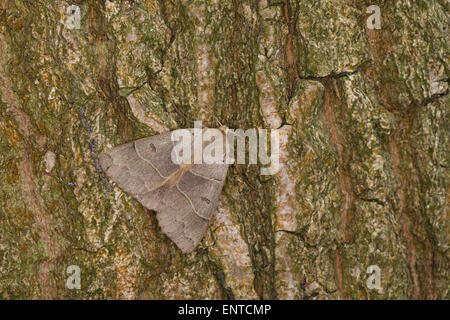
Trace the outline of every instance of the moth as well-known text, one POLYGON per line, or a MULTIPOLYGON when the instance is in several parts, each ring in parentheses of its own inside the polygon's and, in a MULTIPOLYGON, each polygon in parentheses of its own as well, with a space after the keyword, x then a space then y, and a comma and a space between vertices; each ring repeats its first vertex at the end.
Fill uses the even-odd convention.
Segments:
MULTIPOLYGON (((127 192, 140 202, 146 208, 156 211, 158 223, 163 233, 167 235, 184 253, 192 252, 204 236, 217 205, 226 176, 228 166, 225 162, 209 164, 203 163, 197 164, 193 161, 185 164, 176 164, 171 157, 175 143, 172 139, 172 131, 164 134, 147 137, 118 146, 100 155, 99 160, 102 171, 122 189, 127 192)), ((194 129, 188 129, 190 133, 194 137, 194 129)))

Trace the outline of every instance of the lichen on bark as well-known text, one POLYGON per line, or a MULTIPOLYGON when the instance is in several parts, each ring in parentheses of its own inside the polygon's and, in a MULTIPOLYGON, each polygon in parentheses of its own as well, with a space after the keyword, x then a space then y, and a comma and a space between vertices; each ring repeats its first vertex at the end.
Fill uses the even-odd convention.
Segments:
POLYGON ((112 299, 448 299, 448 228, 447 224, 449 147, 448 70, 446 11, 449 6, 443 1, 365 1, 177 0, 102 0, 46 1, 2 0, 0 15, 0 173, 0 298, 5 299, 112 299), (98 153, 125 142, 179 128, 192 127, 195 119, 213 127, 280 129, 280 172, 271 176, 260 176, 260 165, 231 165, 217 213, 202 243, 192 254, 184 254, 160 231, 155 216, 106 178, 98 164, 98 153), (368 5, 379 5, 381 12, 381 30, 369 30, 366 25, 368 5), (70 289, 66 286, 68 266, 77 264, 81 271, 81 289, 70 289), (366 285, 370 265, 378 265, 381 271, 381 288, 373 290, 366 285), (76 5, 81 11, 80 29, 67 27, 68 5, 76 5))

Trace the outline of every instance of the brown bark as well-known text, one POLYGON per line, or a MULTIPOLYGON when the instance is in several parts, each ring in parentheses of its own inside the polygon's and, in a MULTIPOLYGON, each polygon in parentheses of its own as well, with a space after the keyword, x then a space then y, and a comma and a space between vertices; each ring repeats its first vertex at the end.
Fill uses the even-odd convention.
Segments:
POLYGON ((73 1, 81 10, 80 29, 69 29, 66 1, 20 1, 2 0, 0 16, 0 202, 0 298, 7 299, 140 299, 210 298, 227 299, 442 299, 448 298, 447 208, 448 204, 449 126, 446 3, 438 0, 428 1, 296 1, 292 0, 166 1, 73 1), (98 166, 98 153, 122 143, 168 130, 192 126, 197 118, 209 126, 227 125, 232 128, 279 128, 281 171, 271 176, 260 176, 260 165, 231 165, 219 208, 206 236, 193 254, 183 254, 159 229, 155 215, 109 181, 98 166), (368 29, 366 8, 374 3, 381 9, 381 29, 368 29), (81 267, 81 289, 69 289, 66 284, 70 264, 81 267), (380 266, 381 289, 371 289, 366 285, 369 265, 380 266))

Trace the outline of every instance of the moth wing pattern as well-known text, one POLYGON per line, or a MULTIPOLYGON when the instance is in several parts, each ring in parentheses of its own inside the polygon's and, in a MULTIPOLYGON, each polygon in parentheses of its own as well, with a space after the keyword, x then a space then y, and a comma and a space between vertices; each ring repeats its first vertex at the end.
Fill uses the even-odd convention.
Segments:
MULTIPOLYGON (((171 140, 170 133, 158 135, 136 140, 114 148, 107 152, 102 153, 99 157, 100 165, 104 172, 122 189, 137 198, 141 195, 150 192, 154 187, 162 182, 172 171, 178 169, 177 165, 173 164, 170 158, 170 153, 173 147, 173 143, 171 140)), ((146 206, 148 209, 155 210, 155 204, 150 204, 148 201, 146 206)))
POLYGON ((140 139, 114 148, 100 155, 100 164, 105 173, 122 189, 129 193, 148 209, 156 211, 158 221, 162 231, 185 253, 193 251, 203 237, 213 213, 216 208, 225 179, 228 166, 224 164, 196 164, 180 178, 174 186, 170 187, 165 181, 173 172, 180 169, 179 165, 172 163, 171 154, 174 144, 171 139, 171 132, 140 139))
POLYGON ((206 176, 196 174, 196 170, 200 166, 205 165, 195 165, 192 169, 183 176, 173 189, 161 200, 157 209, 157 218, 162 231, 172 239, 183 252, 192 252, 204 236, 213 214, 217 207, 218 202, 225 179, 227 169, 227 165, 219 165, 214 169, 222 173, 222 179, 213 179, 206 176))

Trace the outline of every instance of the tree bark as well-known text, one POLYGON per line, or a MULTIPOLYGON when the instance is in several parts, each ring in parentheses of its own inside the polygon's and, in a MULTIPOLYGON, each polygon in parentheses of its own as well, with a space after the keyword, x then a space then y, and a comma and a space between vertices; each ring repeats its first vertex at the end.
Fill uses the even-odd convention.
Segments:
POLYGON ((0 299, 448 299, 447 211, 449 195, 449 112, 446 1, 266 0, 189 1, 183 0, 49 1, 1 0, 0 33, 0 299), (183 254, 159 229, 155 215, 105 177, 98 163, 98 153, 125 142, 179 128, 193 127, 193 120, 202 120, 207 127, 279 129, 281 170, 272 176, 260 176, 261 165, 230 165, 220 205, 204 239, 193 253, 183 254), (381 13, 381 29, 369 29, 367 6, 378 5, 381 13), (70 266, 80 267, 80 288, 70 288, 70 266), (71 28, 68 19, 77 15, 70 5, 80 8, 80 28, 71 28), (380 286, 370 286, 374 276, 372 265, 379 268, 380 286))

